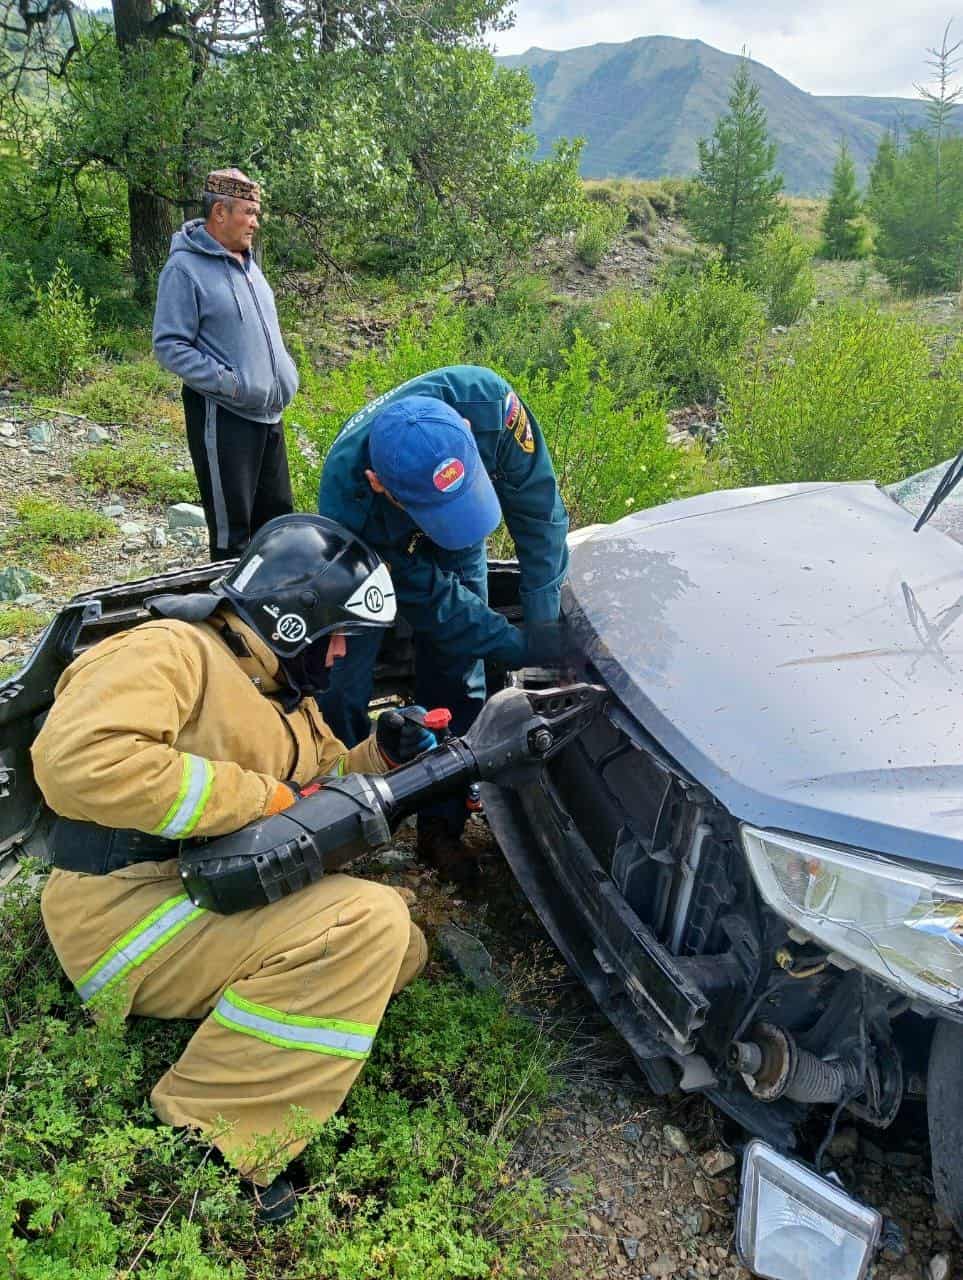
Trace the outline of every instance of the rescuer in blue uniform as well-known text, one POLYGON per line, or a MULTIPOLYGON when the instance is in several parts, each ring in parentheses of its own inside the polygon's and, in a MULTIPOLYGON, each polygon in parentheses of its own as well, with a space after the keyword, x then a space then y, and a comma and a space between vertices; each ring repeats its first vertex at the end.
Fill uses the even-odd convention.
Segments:
MULTIPOLYGON (((454 733, 464 733, 486 699, 484 660, 514 668, 558 662, 560 593, 567 566, 567 518, 546 444, 534 416, 510 385, 490 368, 447 366, 413 379, 370 402, 346 422, 326 456, 320 485, 319 512, 356 532, 390 564, 399 612, 415 630, 417 703, 451 708, 454 733), (520 572, 520 596, 525 626, 517 628, 488 606, 486 540, 503 518, 515 543, 520 572)), ((353 637, 347 656, 336 664, 321 708, 334 733, 350 747, 370 734, 368 711, 379 638, 353 637)), ((459 839, 466 816, 462 798, 420 813, 417 845, 424 860, 451 874, 468 874, 472 865, 459 839)))

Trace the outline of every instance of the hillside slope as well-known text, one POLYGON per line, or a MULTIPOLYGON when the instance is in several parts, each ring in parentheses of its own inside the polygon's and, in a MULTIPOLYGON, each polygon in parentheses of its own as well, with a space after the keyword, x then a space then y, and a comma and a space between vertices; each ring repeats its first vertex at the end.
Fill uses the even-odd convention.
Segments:
MULTIPOLYGON (((587 140, 581 169, 586 177, 620 176, 653 177, 688 174, 697 167, 697 139, 710 135, 718 115, 726 108, 731 81, 740 59, 699 41, 656 36, 642 37, 623 44, 600 44, 559 52, 533 48, 522 54, 500 59, 503 65, 526 68, 536 88, 534 122, 540 154, 546 154, 555 138, 581 136, 587 140)), ((750 62, 767 114, 787 192, 819 195, 827 190, 840 137, 846 136, 860 172, 865 173, 885 127, 913 128, 923 123, 923 103, 903 99, 859 97, 820 97, 807 93, 759 62, 750 62)))

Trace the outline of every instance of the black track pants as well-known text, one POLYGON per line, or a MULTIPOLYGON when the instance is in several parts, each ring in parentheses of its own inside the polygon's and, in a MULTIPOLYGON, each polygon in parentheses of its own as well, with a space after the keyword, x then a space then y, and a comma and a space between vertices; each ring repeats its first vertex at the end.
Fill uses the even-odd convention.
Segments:
POLYGON ((188 443, 208 524, 211 561, 235 558, 244 550, 255 532, 270 519, 294 510, 282 422, 265 424, 240 417, 184 385, 182 392, 188 443))

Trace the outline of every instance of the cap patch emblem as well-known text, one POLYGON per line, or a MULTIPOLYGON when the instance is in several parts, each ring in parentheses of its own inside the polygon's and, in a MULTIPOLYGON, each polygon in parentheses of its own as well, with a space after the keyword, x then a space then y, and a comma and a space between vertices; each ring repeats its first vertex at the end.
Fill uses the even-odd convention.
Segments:
POLYGON ((465 475, 465 468, 463 462, 459 459, 451 457, 444 461, 434 470, 432 478, 435 488, 444 493, 453 492, 460 488, 464 481, 465 475))
POLYGON ((307 633, 307 626, 303 618, 296 614, 285 614, 277 621, 277 634, 280 639, 292 644, 301 641, 307 633))

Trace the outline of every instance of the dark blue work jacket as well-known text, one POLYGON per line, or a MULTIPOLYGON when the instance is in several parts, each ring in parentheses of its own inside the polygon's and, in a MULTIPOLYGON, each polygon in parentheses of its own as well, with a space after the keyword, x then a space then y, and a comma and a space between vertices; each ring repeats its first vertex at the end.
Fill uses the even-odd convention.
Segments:
POLYGON ((470 423, 482 461, 494 485, 508 529, 514 541, 520 569, 520 597, 526 624, 556 620, 559 614, 561 585, 566 572, 568 517, 560 497, 550 455, 537 422, 526 405, 520 403, 507 382, 488 368, 464 365, 441 368, 411 380, 370 402, 347 421, 327 453, 320 484, 319 511, 356 532, 388 562, 400 610, 416 631, 433 633, 433 644, 443 652, 520 664, 524 653, 524 634, 461 584, 451 566, 458 553, 444 552, 428 539, 406 513, 372 491, 364 472, 371 467, 368 443, 369 428, 379 411, 394 400, 409 394, 442 398, 470 423))

